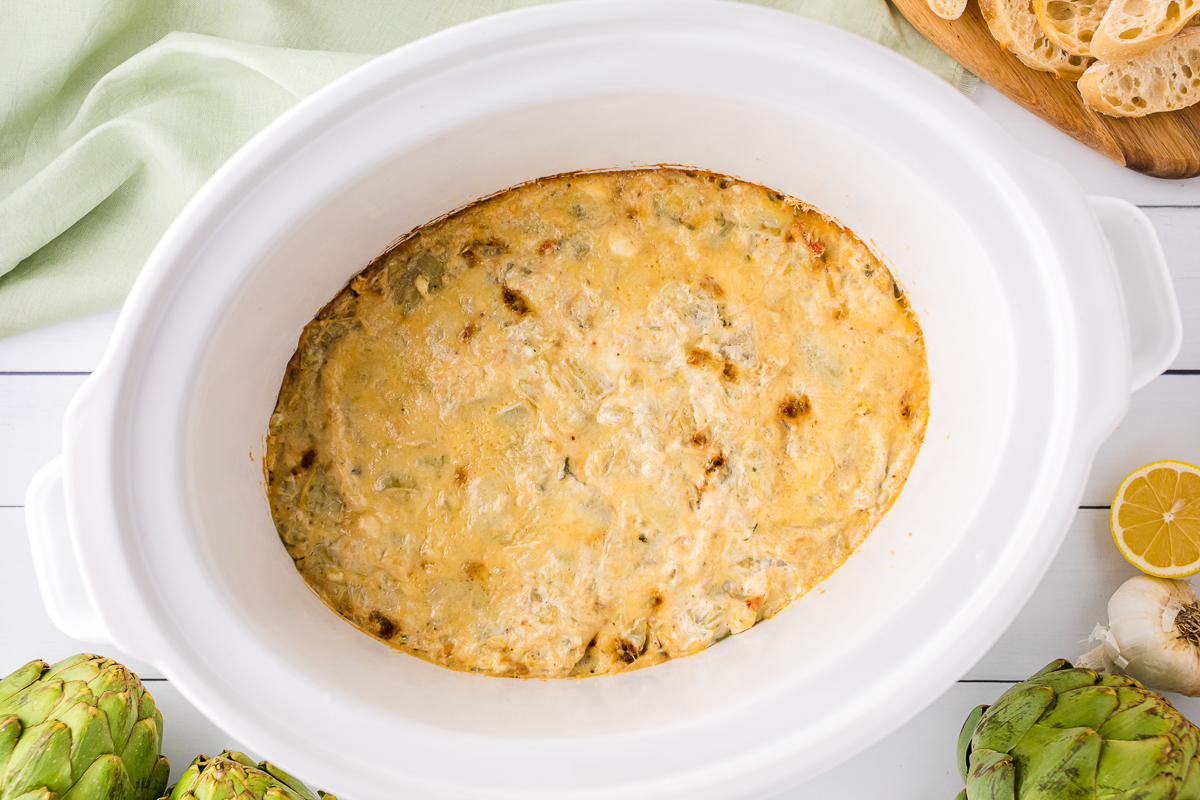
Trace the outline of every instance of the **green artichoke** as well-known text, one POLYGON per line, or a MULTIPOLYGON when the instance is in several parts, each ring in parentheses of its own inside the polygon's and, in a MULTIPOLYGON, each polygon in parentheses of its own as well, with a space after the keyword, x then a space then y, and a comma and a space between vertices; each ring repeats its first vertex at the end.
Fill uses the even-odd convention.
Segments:
POLYGON ((163 800, 319 800, 337 800, 334 796, 321 792, 315 794, 296 778, 265 761, 257 764, 245 754, 237 751, 223 751, 215 757, 198 756, 163 800))
POLYGON ((42 661, 33 661, 0 681, 0 800, 157 800, 169 779, 169 764, 160 754, 163 719, 137 676, 115 661, 83 653, 50 666, 42 661))
POLYGON ((1163 698, 1130 677, 1099 674, 1059 659, 1048 665, 1029 679, 1010 688, 992 706, 979 706, 970 714, 960 734, 957 754, 958 768, 967 788, 957 796, 962 800, 1200 800, 1200 731, 1163 698))

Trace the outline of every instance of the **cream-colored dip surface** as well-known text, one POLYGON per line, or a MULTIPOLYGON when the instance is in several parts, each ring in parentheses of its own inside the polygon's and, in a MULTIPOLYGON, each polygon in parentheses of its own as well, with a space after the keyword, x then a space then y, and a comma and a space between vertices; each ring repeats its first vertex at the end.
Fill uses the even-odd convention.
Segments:
POLYGON ((421 228, 362 272, 306 327, 282 386, 268 441, 268 495, 279 534, 308 585, 336 612, 387 644, 446 667, 503 676, 566 677, 616 672, 689 655, 778 612, 842 564, 894 501, 920 446, 927 416, 928 378, 920 327, 888 271, 856 237, 813 209, 758 186, 711 174, 651 169, 554 177, 520 186, 421 228))

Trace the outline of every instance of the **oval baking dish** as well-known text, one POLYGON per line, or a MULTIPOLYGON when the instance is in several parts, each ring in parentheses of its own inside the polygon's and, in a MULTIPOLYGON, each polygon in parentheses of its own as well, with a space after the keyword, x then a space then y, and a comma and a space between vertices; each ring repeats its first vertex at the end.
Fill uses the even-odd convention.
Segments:
POLYGON ((371 62, 296 106, 235 155, 193 199, 156 248, 124 308, 111 348, 67 411, 64 457, 38 476, 27 504, 39 576, 54 620, 75 636, 105 639, 160 668, 190 701, 237 740, 315 784, 352 798, 719 798, 763 796, 850 757, 911 718, 973 664, 1016 614, 1049 564, 1075 511, 1095 450, 1122 416, 1131 391, 1165 368, 1179 346, 1179 316, 1154 231, 1136 209, 1117 200, 1089 200, 1059 167, 1021 151, 968 101, 920 68, 865 40, 798 17, 738 3, 672 2, 566 3, 493 17, 429 37, 371 62), (394 652, 346 625, 309 592, 276 536, 262 486, 263 439, 285 367, 306 321, 395 236, 475 199, 545 174, 660 164, 686 164, 763 184, 813 204, 868 240, 903 285, 926 338, 931 389, 926 440, 895 506, 843 567, 777 617, 695 656, 612 677, 554 682, 492 679, 452 672, 394 652))

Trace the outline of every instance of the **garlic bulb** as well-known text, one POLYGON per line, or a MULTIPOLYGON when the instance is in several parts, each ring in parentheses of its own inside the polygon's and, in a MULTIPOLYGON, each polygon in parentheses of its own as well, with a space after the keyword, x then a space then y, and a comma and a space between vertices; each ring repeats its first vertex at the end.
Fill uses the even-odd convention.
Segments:
POLYGON ((1200 696, 1200 601, 1188 582, 1142 575, 1130 579, 1119 588, 1108 603, 1109 626, 1097 626, 1089 639, 1089 645, 1096 641, 1101 643, 1079 659, 1078 665, 1099 671, 1124 673, 1157 691, 1175 692, 1191 696, 1200 696))

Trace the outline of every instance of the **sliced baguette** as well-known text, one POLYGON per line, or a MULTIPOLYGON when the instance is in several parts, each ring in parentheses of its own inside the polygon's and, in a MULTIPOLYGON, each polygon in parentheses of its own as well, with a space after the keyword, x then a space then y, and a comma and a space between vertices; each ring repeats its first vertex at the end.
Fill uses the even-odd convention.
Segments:
POLYGON ((958 19, 964 11, 967 4, 967 0, 927 0, 927 4, 934 13, 943 19, 952 20, 958 19))
POLYGON ((1090 57, 1073 54, 1060 47, 1048 38, 1040 26, 1033 10, 1033 0, 979 0, 980 8, 993 36, 1002 47, 1011 52, 1025 64, 1037 70, 1055 73, 1059 78, 1075 81, 1094 60, 1090 57))
POLYGON ((1068 52, 1080 56, 1092 56, 1090 44, 1112 0, 1033 0, 1034 11, 1041 28, 1049 39, 1068 52))
POLYGON ((1200 14, 1200 0, 1113 0, 1091 43, 1092 54, 1101 60, 1113 63, 1130 59, 1149 53, 1175 35, 1194 17, 1200 14))
POLYGON ((1200 29, 1193 28, 1174 37, 1156 51, 1134 59, 1116 63, 1098 62, 1088 69, 1077 83, 1085 104, 1090 108, 1111 116, 1143 116, 1154 113, 1177 110, 1200 102, 1200 29))

